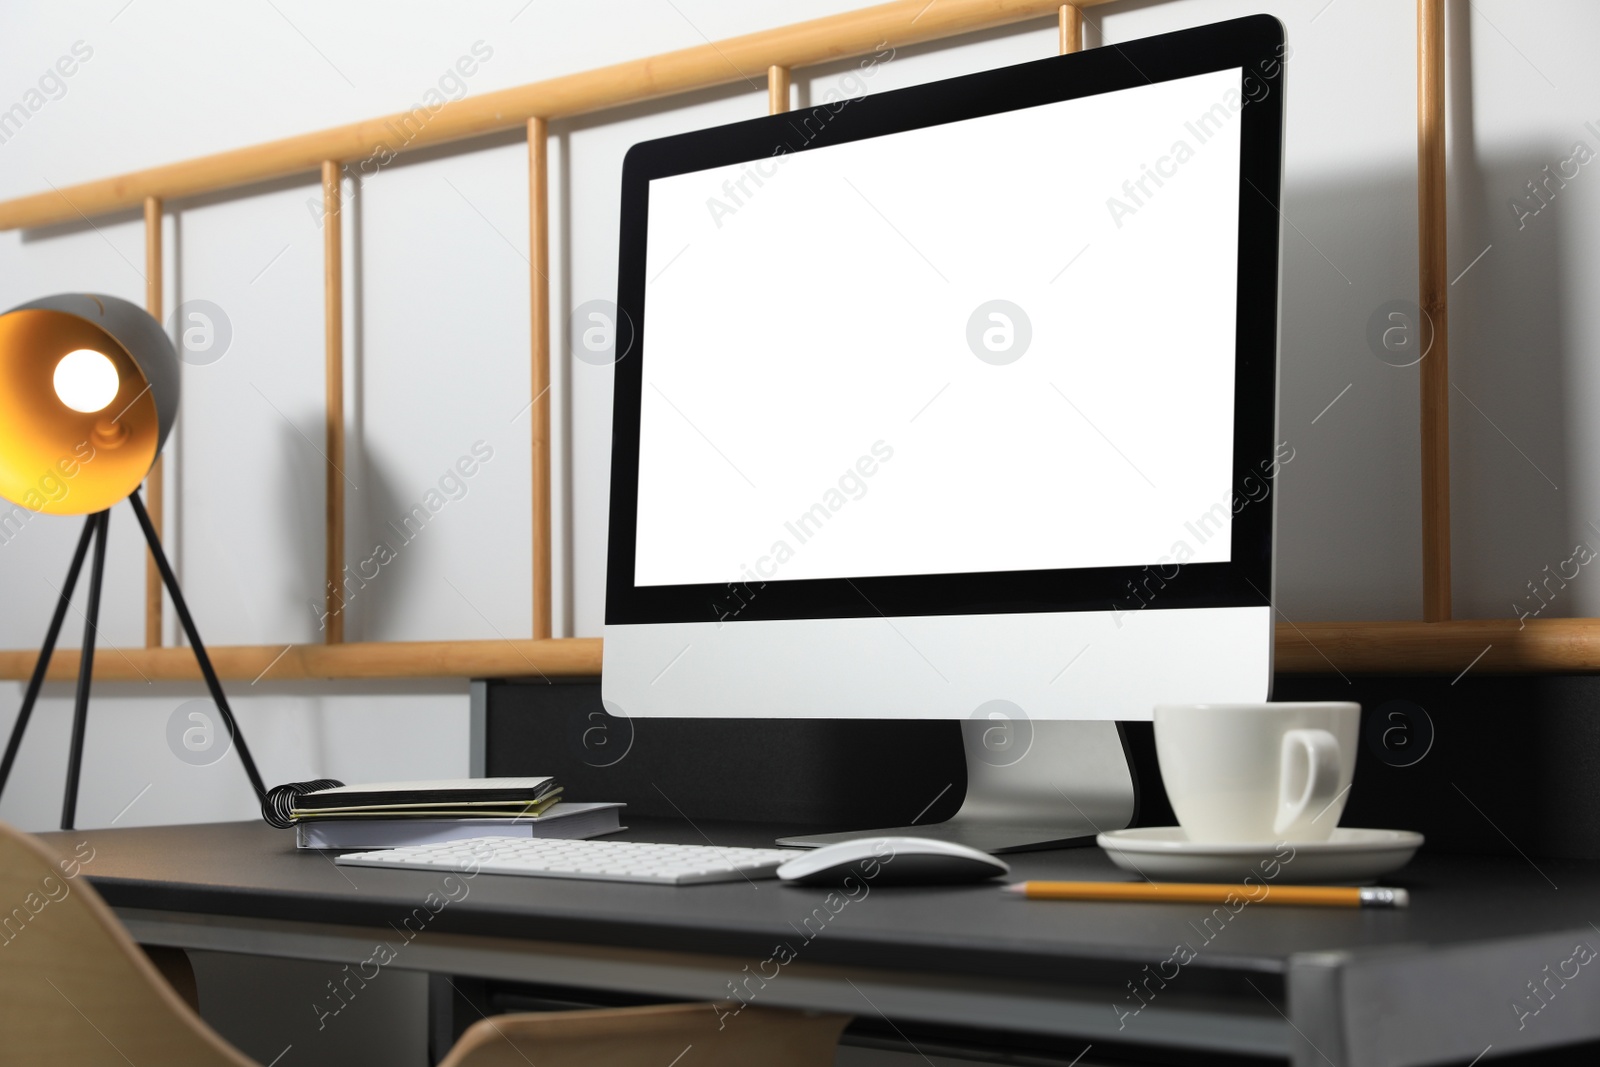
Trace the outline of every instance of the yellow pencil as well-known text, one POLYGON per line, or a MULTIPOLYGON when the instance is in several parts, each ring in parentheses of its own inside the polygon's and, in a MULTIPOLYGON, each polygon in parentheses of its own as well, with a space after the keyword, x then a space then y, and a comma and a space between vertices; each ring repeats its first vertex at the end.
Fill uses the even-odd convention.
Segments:
POLYGON ((1403 908, 1409 906, 1409 893, 1403 888, 1371 887, 1241 885, 1190 883, 1030 881, 1005 885, 1003 891, 1024 896, 1029 899, 1134 902, 1229 903, 1241 900, 1259 904, 1340 907, 1403 908))

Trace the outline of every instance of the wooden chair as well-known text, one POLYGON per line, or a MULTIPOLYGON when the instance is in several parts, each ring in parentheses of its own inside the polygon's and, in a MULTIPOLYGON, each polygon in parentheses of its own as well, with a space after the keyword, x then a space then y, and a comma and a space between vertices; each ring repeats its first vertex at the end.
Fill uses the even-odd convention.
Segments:
POLYGON ((849 1017, 746 1007, 735 1016, 729 1015, 721 1029, 717 1004, 675 1004, 647 1007, 496 1016, 480 1020, 464 1033, 440 1067, 558 1067, 833 1067, 839 1036, 849 1017))
MULTIPOLYGON (((164 1067, 260 1067, 213 1031, 133 940, 87 881, 77 876, 82 857, 56 858, 36 839, 0 822, 0 1063, 78 1065, 160 1064, 164 1067)), ((478 1021, 462 1036, 440 1067, 597 1067, 738 1067, 755 1062, 767 1067, 826 1067, 833 1063, 839 1034, 849 1017, 746 1007, 734 1017, 708 1003, 497 1016, 478 1021)))

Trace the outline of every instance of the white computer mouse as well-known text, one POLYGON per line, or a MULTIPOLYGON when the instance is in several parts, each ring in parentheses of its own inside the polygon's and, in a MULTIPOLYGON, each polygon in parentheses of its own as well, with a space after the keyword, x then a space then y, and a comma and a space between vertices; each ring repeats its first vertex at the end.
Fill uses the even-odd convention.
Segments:
POLYGON ((1010 866, 993 856, 970 847, 931 838, 900 836, 858 838, 821 847, 786 862, 775 870, 778 878, 798 885, 844 885, 848 879, 868 885, 927 885, 977 882, 1007 874, 1010 866))

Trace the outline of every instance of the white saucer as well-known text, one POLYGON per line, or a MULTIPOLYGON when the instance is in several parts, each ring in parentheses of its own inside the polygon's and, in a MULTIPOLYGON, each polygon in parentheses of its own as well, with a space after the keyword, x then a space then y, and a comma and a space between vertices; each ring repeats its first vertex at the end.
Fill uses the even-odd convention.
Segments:
POLYGON ((1262 882, 1294 883, 1369 882, 1406 865, 1425 839, 1412 831, 1336 828, 1328 841, 1287 844, 1257 843, 1193 843, 1181 827, 1149 827, 1100 833, 1096 840, 1119 868, 1156 880, 1237 882, 1252 874, 1262 882))

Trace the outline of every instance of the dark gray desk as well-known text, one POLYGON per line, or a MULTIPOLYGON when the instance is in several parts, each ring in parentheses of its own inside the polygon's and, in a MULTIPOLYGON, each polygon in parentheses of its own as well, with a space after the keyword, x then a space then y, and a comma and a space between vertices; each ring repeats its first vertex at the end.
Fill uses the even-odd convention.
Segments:
MULTIPOLYGON (((987 888, 876 888, 832 912, 822 891, 762 881, 677 888, 480 875, 434 913, 425 906, 429 893, 444 893, 441 873, 339 868, 323 853, 295 851, 291 835, 254 822, 42 835, 64 853, 85 838, 96 850, 84 872, 142 943, 355 964, 372 956, 378 941, 397 947, 392 967, 665 997, 717 1000, 739 995, 757 1004, 831 1010, 904 1022, 1073 1038, 1106 1046, 1123 1044, 1281 1057, 1298 1066, 1360 1067, 1461 1061, 1600 1038, 1600 961, 1568 965, 1578 943, 1600 947, 1600 865, 1422 856, 1394 882, 1412 889, 1413 908, 1397 913, 1248 906, 1222 924, 1202 905, 1029 902, 987 888), (1196 950, 1192 962, 1162 966, 1181 942, 1196 950), (421 934, 404 940, 405 917, 420 915, 421 934), (780 943, 794 954, 787 963, 771 962, 780 943), (1534 999, 1529 982, 1546 982, 1544 999, 1534 999)), ((1009 856, 1021 878, 1120 878, 1097 849, 1009 856)), ((702 826, 720 844, 763 844, 780 828, 702 826)), ((634 825, 632 839, 700 841, 697 831, 679 824, 634 825)))

